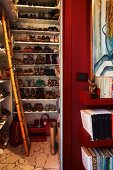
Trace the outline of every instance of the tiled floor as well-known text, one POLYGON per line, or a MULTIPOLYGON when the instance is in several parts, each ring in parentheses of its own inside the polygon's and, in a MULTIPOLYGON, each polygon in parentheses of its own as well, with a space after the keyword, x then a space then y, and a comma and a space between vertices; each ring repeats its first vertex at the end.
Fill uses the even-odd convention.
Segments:
POLYGON ((32 142, 31 144, 30 153, 29 157, 26 157, 24 153, 23 145, 17 146, 19 147, 14 148, 10 146, 4 149, 4 151, 2 155, 0 155, 0 170, 60 170, 59 165, 58 156, 58 152, 55 156, 51 155, 50 150, 50 138, 48 138, 46 142, 32 142))

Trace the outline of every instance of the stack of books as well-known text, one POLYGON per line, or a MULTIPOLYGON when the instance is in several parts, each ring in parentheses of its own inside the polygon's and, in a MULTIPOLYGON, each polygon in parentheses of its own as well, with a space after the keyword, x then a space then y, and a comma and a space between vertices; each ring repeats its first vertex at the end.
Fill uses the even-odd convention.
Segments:
POLYGON ((97 76, 96 78, 96 82, 97 86, 100 90, 100 98, 113 98, 113 87, 112 89, 113 85, 113 77, 102 76, 100 77, 97 76))
POLYGON ((81 114, 82 124, 84 129, 88 132, 91 137, 91 140, 108 139, 111 139, 113 135, 113 127, 112 129, 113 123, 112 116, 113 111, 112 110, 100 109, 87 109, 85 110, 80 110, 81 114))
POLYGON ((112 170, 113 168, 113 148, 85 148, 84 146, 82 147, 81 148, 82 156, 82 160, 85 170, 112 170))

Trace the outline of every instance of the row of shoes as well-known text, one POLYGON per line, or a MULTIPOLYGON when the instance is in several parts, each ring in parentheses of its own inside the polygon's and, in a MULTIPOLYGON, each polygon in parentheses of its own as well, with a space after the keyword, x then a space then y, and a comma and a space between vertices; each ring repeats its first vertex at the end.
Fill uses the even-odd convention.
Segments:
POLYGON ((58 91, 53 90, 55 89, 49 90, 44 90, 44 88, 37 88, 39 89, 31 88, 32 89, 27 88, 25 89, 21 88, 20 90, 21 98, 24 99, 55 99, 60 96, 58 96, 58 91))
POLYGON ((59 39, 57 35, 47 36, 43 36, 45 35, 41 36, 31 35, 22 34, 20 35, 17 36, 17 35, 14 37, 15 41, 30 42, 47 42, 58 43, 59 41, 59 39))
POLYGON ((22 79, 18 79, 19 85, 21 87, 43 87, 47 86, 50 87, 59 86, 58 80, 54 79, 48 79, 47 84, 44 80, 40 79, 36 80, 36 81, 33 79, 27 78, 24 82, 22 79))
POLYGON ((8 96, 8 95, 11 93, 4 90, 1 90, 0 88, 0 99, 1 99, 8 96))
POLYGON ((20 76, 25 76, 23 75, 27 76, 40 75, 52 76, 56 76, 55 71, 53 68, 45 67, 34 67, 34 69, 30 68, 29 69, 25 69, 17 68, 17 75, 20 76))
POLYGON ((0 124, 2 124, 7 118, 11 113, 10 111, 9 111, 5 108, 1 108, 0 119, 0 124))
POLYGON ((23 106, 24 111, 29 112, 34 112, 39 111, 37 112, 48 111, 56 111, 57 110, 56 105, 52 104, 46 104, 45 106, 41 103, 35 103, 32 107, 31 103, 24 103, 23 106))
POLYGON ((30 14, 24 13, 24 14, 19 12, 18 15, 19 18, 23 18, 36 19, 52 20, 58 20, 60 15, 60 13, 58 9, 53 9, 53 10, 48 12, 48 13, 41 12, 36 14, 30 14))
POLYGON ((36 58, 35 60, 33 56, 34 55, 25 55, 24 54, 23 59, 15 58, 13 60, 13 64, 17 65, 21 65, 24 64, 22 65, 26 64, 24 65, 38 64, 58 64, 57 59, 58 55, 56 54, 51 55, 47 54, 46 53, 45 57, 39 54, 36 58))
POLYGON ((57 1, 55 0, 49 1, 45 1, 31 0, 18 0, 18 3, 16 4, 23 5, 36 6, 44 6, 53 7, 57 6, 57 1))
POLYGON ((2 49, 6 47, 4 45, 0 43, 0 48, 2 49))
POLYGON ((29 53, 55 53, 59 51, 59 50, 60 49, 56 48, 53 49, 46 45, 43 49, 41 46, 37 45, 36 47, 35 45, 33 49, 31 46, 27 46, 22 50, 23 49, 19 46, 14 46, 13 49, 16 54, 16 52, 29 53))
POLYGON ((59 32, 59 28, 55 26, 51 26, 42 28, 43 27, 38 27, 31 25, 33 26, 28 25, 30 26, 24 26, 20 25, 19 26, 17 22, 12 23, 14 24, 10 23, 10 27, 11 29, 24 30, 28 30, 41 31, 48 31, 59 32))

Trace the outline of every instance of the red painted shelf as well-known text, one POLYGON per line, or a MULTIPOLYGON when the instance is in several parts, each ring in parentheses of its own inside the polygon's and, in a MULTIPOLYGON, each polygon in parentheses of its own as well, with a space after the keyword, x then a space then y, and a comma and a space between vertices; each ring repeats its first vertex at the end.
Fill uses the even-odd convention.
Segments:
POLYGON ((101 105, 99 106, 103 105, 107 105, 105 106, 109 105, 113 105, 113 98, 102 98, 92 99, 91 96, 90 92, 86 90, 87 91, 83 90, 85 91, 80 91, 80 102, 85 105, 90 106, 94 106, 99 105, 97 106, 101 105))
POLYGON ((81 127, 80 132, 79 138, 81 146, 90 147, 108 147, 113 146, 113 139, 103 139, 92 141, 90 136, 84 128, 82 128, 81 127))

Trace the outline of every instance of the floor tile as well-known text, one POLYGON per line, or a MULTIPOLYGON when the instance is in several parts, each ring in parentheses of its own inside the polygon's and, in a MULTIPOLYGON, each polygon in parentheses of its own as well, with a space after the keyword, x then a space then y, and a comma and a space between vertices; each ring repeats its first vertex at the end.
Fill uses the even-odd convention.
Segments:
POLYGON ((9 146, 3 150, 3 154, 1 155, 0 156, 0 170, 58 170, 59 165, 58 164, 58 154, 54 156, 53 157, 50 153, 50 138, 47 138, 47 141, 43 142, 35 142, 31 143, 30 154, 28 157, 26 155, 25 157, 23 145, 19 145, 18 147, 13 147, 9 146))
POLYGON ((58 155, 58 154, 54 155, 49 155, 49 156, 45 165, 44 168, 57 168, 55 169, 59 168, 58 155))

